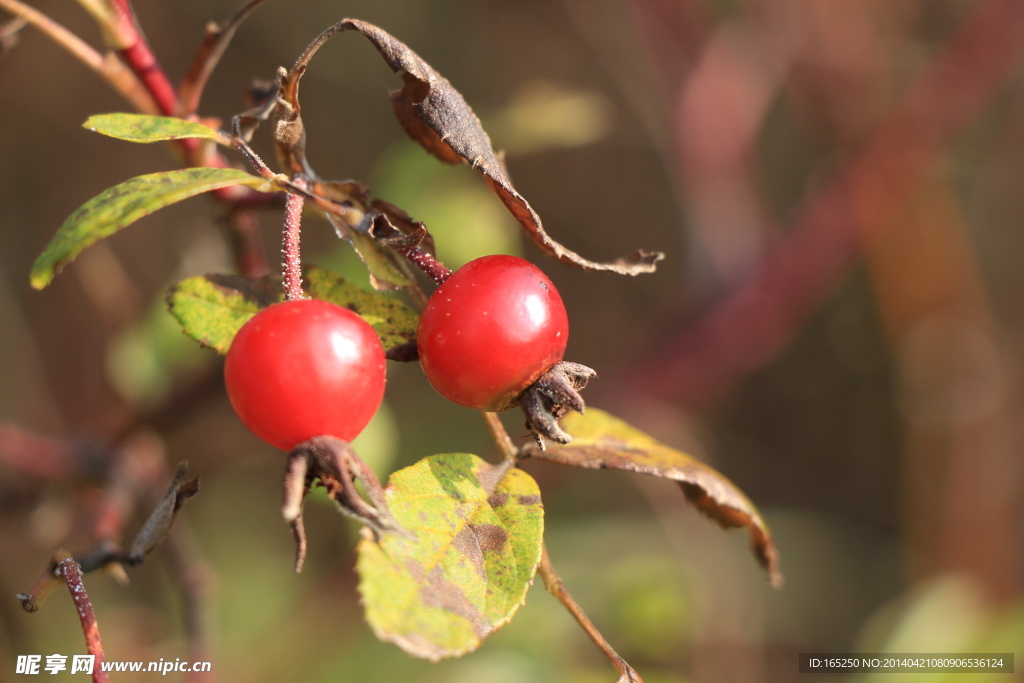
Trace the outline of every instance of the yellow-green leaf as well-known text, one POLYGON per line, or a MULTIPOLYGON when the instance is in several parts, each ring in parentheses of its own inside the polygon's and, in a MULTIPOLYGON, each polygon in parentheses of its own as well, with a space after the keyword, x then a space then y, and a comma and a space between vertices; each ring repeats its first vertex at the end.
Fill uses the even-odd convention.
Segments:
POLYGON ((221 354, 226 354, 237 331, 260 309, 283 299, 283 291, 279 281, 275 283, 266 278, 250 280, 231 275, 209 274, 204 276, 190 278, 174 284, 168 292, 167 299, 170 312, 177 319, 186 335, 221 354))
POLYGON ((67 219, 34 264, 30 276, 32 286, 37 289, 45 287, 61 269, 87 247, 157 210, 195 195, 233 185, 246 185, 263 193, 275 190, 268 181, 240 170, 225 168, 190 168, 141 176, 133 178, 103 192, 84 204, 67 219))
POLYGON ((200 123, 179 118, 131 113, 111 113, 91 116, 82 126, 88 130, 119 139, 139 143, 148 143, 188 138, 198 138, 210 140, 226 145, 230 145, 230 140, 225 134, 200 123))
POLYGON ((748 530, 752 547, 758 559, 768 572, 773 585, 780 586, 782 581, 777 552, 769 530, 755 506, 733 483, 720 473, 689 455, 664 445, 641 431, 603 411, 588 407, 585 414, 571 413, 562 420, 562 428, 573 437, 571 443, 548 445, 545 451, 532 444, 523 450, 530 456, 560 464, 587 468, 628 470, 678 481, 687 499, 705 515, 724 528, 742 527, 748 530))
POLYGON ((543 510, 536 482, 522 470, 487 463, 471 454, 433 455, 392 475, 386 490, 387 504, 397 523, 415 538, 385 533, 378 541, 366 535, 358 546, 359 589, 370 626, 379 638, 395 643, 413 655, 433 660, 459 656, 479 647, 483 639, 508 622, 524 600, 540 560, 543 529, 543 510))
POLYGON ((418 316, 413 310, 398 300, 376 292, 365 290, 330 271, 310 266, 305 272, 305 290, 311 297, 326 300, 348 308, 363 317, 379 335, 386 354, 393 360, 408 360, 415 357, 416 335, 418 316))
MULTIPOLYGON (((280 280, 273 277, 249 279, 231 275, 210 274, 178 282, 168 293, 168 306, 187 335, 222 354, 226 354, 237 331, 260 309, 283 300, 284 294, 280 280)), ((331 271, 310 266, 304 272, 305 292, 313 298, 325 300, 350 309, 365 319, 378 334, 387 356, 394 360, 409 360, 415 358, 415 339, 418 317, 408 306, 392 298, 360 288, 331 271)))

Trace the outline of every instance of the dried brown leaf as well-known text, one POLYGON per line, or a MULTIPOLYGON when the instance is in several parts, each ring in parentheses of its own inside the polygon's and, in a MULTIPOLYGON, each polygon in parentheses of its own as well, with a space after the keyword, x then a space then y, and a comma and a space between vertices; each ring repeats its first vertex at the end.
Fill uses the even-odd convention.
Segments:
POLYGON ((199 478, 195 477, 186 480, 187 462, 179 464, 168 490, 136 536, 129 554, 131 561, 141 563, 163 540, 171 528, 175 517, 184 503, 199 492, 199 478))
MULTIPOLYGON (((395 521, 388 508, 383 488, 374 472, 361 459, 346 441, 330 436, 319 436, 298 445, 292 455, 308 456, 308 473, 318 479, 329 495, 338 505, 340 510, 372 528, 378 534, 393 532, 403 535, 407 533, 395 521), (356 479, 364 486, 369 502, 362 496, 354 485, 356 479)), ((285 514, 289 516, 289 508, 294 509, 295 501, 286 499, 285 514)))
POLYGON ((540 218, 523 196, 516 191, 478 118, 461 94, 441 75, 403 43, 378 27, 356 19, 345 19, 322 33, 307 49, 297 62, 290 76, 296 83, 312 56, 327 39, 345 30, 356 30, 369 39, 391 69, 403 79, 403 88, 391 94, 392 104, 400 125, 411 138, 444 162, 455 164, 465 161, 484 175, 488 184, 539 247, 562 262, 587 270, 614 272, 629 275, 653 272, 663 253, 638 251, 610 263, 599 263, 584 258, 552 239, 543 228, 540 218))

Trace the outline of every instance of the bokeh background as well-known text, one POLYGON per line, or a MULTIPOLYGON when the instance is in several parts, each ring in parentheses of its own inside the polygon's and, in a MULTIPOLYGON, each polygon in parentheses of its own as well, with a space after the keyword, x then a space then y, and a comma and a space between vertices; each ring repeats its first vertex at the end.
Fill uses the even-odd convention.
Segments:
MULTIPOLYGON (((321 29, 348 15, 376 23, 411 46, 462 91, 506 155, 511 176, 556 239, 591 259, 611 259, 640 247, 667 253, 656 274, 632 278, 578 272, 540 255, 469 167, 445 168, 410 143, 395 124, 385 92, 399 83, 364 39, 344 34, 320 51, 302 84, 311 162, 323 177, 357 178, 428 225, 450 267, 492 252, 518 253, 537 262, 560 287, 574 325, 567 358, 599 369, 586 399, 710 463, 739 485, 763 511, 780 549, 787 586, 773 591, 738 532, 721 532, 687 507, 675 484, 624 473, 579 471, 528 461, 544 493, 549 552, 570 589, 612 643, 648 682, 857 680, 797 674, 798 652, 1014 652, 1024 668, 1021 362, 1024 340, 1024 4, 1017 0, 585 0, 276 1, 258 10, 241 28, 211 82, 200 112, 226 119, 244 109, 244 85, 290 63, 321 29)), ((216 204, 201 197, 161 211, 87 251, 42 293, 29 289, 28 268, 60 224, 81 202, 131 176, 175 167, 167 148, 118 142, 80 129, 87 115, 127 108, 107 86, 36 31, 29 28, 0 62, 0 531, 0 680, 11 680, 16 654, 82 653, 82 634, 69 599, 56 592, 37 614, 24 614, 12 596, 31 587, 56 547, 85 551, 125 481, 165 482, 169 466, 186 459, 203 482, 171 538, 124 586, 106 573, 86 577, 110 659, 153 660, 206 652, 222 681, 612 681, 615 674, 558 603, 537 584, 512 623, 462 660, 429 665, 375 640, 362 620, 353 568, 357 527, 316 499, 306 517, 312 555, 303 574, 293 575, 291 539, 279 516, 282 456, 246 432, 225 400, 216 356, 184 339, 163 307, 163 292, 176 279, 233 268, 229 244, 216 204)), ((496 456, 480 418, 434 395, 417 366, 390 364, 386 406, 357 446, 382 476, 432 453, 460 451, 496 456)), ((236 7, 230 0, 136 2, 136 11, 164 68, 176 80, 185 72, 207 21, 227 18, 236 7)), ((304 232, 304 258, 365 281, 358 264, 325 223, 310 220, 304 232)), ((32 3, 97 45, 100 37, 86 13, 71 2, 32 3)), ((280 218, 268 210, 259 228, 274 263, 280 218)), ((916 681, 1021 680, 1015 677, 914 675, 916 681)), ((513 437, 524 436, 519 417, 506 415, 513 437)))

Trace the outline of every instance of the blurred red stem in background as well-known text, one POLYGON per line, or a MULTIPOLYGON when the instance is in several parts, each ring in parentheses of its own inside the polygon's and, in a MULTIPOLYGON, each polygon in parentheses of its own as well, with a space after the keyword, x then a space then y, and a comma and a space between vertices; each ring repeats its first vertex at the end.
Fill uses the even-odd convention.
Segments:
MULTIPOLYGON (((140 34, 136 30, 134 42, 125 48, 118 50, 120 56, 142 82, 154 98, 162 114, 170 116, 176 112, 178 104, 178 99, 173 87, 149 46, 140 34)), ((119 2, 125 9, 130 15, 131 11, 126 2, 119 2)), ((196 140, 188 139, 191 144, 187 149, 194 149, 196 145, 196 140)))
POLYGON ((897 215, 911 190, 954 135, 969 123, 1012 71, 1024 49, 1024 3, 1017 0, 992 0, 980 4, 909 90, 893 113, 881 124, 839 174, 803 211, 785 241, 768 253, 750 278, 708 313, 690 325, 640 367, 633 369, 629 382, 640 392, 676 401, 687 408, 698 409, 726 393, 750 371, 765 364, 780 352, 829 294, 861 252, 862 245, 897 215))
POLYGON ((69 440, 46 437, 30 432, 12 423, 0 423, 0 465, 18 472, 45 479, 63 479, 71 476, 83 468, 77 449, 77 444, 69 440))
MULTIPOLYGON (((128 0, 112 0, 120 15, 116 27, 117 36, 122 44, 117 46, 117 53, 142 83, 153 98, 162 114, 166 116, 176 116, 179 106, 179 99, 175 89, 144 37, 128 0)), ((184 153, 186 163, 193 166, 231 167, 228 161, 213 148, 192 137, 175 141, 184 153)), ((265 204, 269 201, 266 195, 254 191, 249 188, 240 185, 227 187, 212 192, 220 201, 265 204)))

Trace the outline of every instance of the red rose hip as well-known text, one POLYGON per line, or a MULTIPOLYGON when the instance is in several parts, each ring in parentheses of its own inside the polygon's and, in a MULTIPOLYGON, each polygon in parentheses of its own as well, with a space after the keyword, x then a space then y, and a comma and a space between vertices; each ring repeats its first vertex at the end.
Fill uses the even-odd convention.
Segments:
POLYGON ((229 399, 238 417, 254 434, 273 446, 289 452, 298 444, 316 436, 327 435, 350 441, 358 435, 374 415, 383 398, 385 385, 385 356, 378 336, 366 321, 348 309, 320 300, 293 300, 270 306, 257 313, 236 334, 226 358, 225 379, 229 399))
POLYGON ((568 336, 568 319, 564 305, 552 282, 534 265, 518 257, 494 254, 471 261, 453 274, 434 292, 421 316, 417 334, 420 362, 429 381, 439 393, 462 406, 489 411, 502 411, 514 405, 522 392, 563 359, 568 336))

